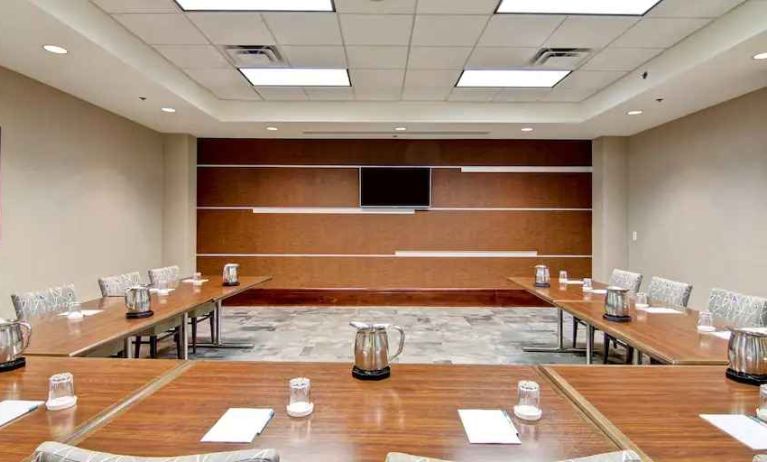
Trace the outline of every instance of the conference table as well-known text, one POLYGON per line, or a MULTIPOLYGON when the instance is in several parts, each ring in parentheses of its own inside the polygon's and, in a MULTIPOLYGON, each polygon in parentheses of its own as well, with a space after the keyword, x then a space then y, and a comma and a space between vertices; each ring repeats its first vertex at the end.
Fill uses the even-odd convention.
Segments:
POLYGON ((122 340, 125 353, 129 358, 133 351, 130 344, 132 337, 155 325, 178 318, 179 332, 182 342, 182 359, 188 358, 187 324, 189 312, 202 305, 214 303, 214 329, 212 333, 212 347, 227 347, 221 334, 223 300, 253 288, 271 279, 270 276, 249 277, 243 276, 239 278, 240 284, 236 286, 223 286, 220 277, 202 276, 208 281, 199 286, 182 281, 167 296, 160 296, 155 293, 151 295, 151 309, 155 314, 147 318, 129 319, 125 316, 127 309, 123 297, 109 297, 92 300, 82 303, 83 310, 99 310, 98 313, 76 320, 54 313, 28 319, 33 328, 30 344, 23 354, 31 356, 83 356, 122 340))
MULTIPOLYGON (((565 311, 587 324, 590 331, 586 336, 586 363, 591 364, 591 353, 593 349, 593 336, 591 330, 598 329, 636 349, 635 362, 639 362, 640 355, 644 354, 662 363, 677 365, 728 365, 728 340, 708 333, 702 333, 697 331, 698 310, 680 307, 672 314, 666 313, 654 313, 636 307, 632 298, 630 302, 630 310, 631 322, 614 322, 604 319, 604 295, 583 292, 582 286, 552 281, 550 288, 539 288, 534 286, 534 278, 510 277, 510 281, 522 287, 529 292, 555 306, 558 310, 558 340, 560 349, 564 352, 574 350, 563 348, 563 312, 565 311)), ((594 288, 601 289, 606 288, 605 284, 594 282, 594 288)), ((717 322, 714 326, 723 331, 724 325, 717 322)), ((545 351, 561 351, 558 349, 548 349, 545 351)))

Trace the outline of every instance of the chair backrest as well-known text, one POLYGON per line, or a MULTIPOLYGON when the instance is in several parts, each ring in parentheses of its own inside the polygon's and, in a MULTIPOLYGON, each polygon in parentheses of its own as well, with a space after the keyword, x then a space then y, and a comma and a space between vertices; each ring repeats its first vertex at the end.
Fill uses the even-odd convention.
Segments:
POLYGON ((74 285, 68 285, 49 288, 44 290, 11 295, 12 302, 19 320, 24 320, 34 316, 68 311, 70 303, 77 301, 77 298, 74 285))
POLYGON ((767 298, 746 295, 718 288, 713 288, 710 294, 708 305, 708 309, 714 316, 727 322, 733 327, 763 327, 767 326, 767 298))
POLYGON ((123 456, 87 450, 55 442, 44 442, 36 449, 33 460, 35 462, 115 462, 119 461, 132 462, 254 462, 279 462, 279 455, 274 449, 257 449, 237 451, 173 457, 145 457, 123 456))
POLYGON ((561 462, 641 462, 641 457, 636 452, 629 450, 622 451, 619 451, 601 454, 574 459, 568 459, 561 462))
POLYGON ((150 284, 156 285, 158 281, 163 280, 171 282, 179 280, 180 267, 174 265, 160 268, 150 269, 148 272, 150 284))
POLYGON ((651 279, 647 289, 648 296, 651 300, 666 304, 687 307, 692 289, 692 285, 684 282, 675 281, 655 276, 654 275, 651 279))
POLYGON ((642 274, 618 269, 613 270, 613 271, 609 281, 609 285, 624 288, 634 293, 638 292, 642 281, 642 274))
POLYGON ((101 291, 102 297, 111 297, 124 296, 126 290, 131 287, 141 284, 141 277, 139 272, 132 272, 123 274, 104 277, 98 279, 98 283, 101 291))

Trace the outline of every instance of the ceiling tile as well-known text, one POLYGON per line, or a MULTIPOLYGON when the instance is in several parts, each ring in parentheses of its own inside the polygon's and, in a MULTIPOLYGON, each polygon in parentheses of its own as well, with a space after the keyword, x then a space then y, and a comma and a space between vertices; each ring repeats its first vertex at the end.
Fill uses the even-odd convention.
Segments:
POLYGON ((531 61, 539 48, 520 48, 498 47, 477 47, 474 50, 467 64, 467 68, 478 69, 495 69, 514 68, 530 66, 531 61))
POLYGON ((744 0, 697 0, 693 1, 687 0, 663 0, 661 3, 647 13, 646 17, 677 17, 700 18, 714 18, 718 17, 744 2, 744 0))
POLYGON ((253 88, 239 72, 231 68, 229 69, 187 69, 185 72, 202 86, 208 89, 220 98, 229 99, 239 99, 260 100, 259 95, 255 92, 253 88))
POLYGON ((490 15, 494 13, 499 4, 499 0, 472 0, 468 1, 464 0, 418 0, 417 14, 479 14, 490 15))
POLYGON ((191 23, 183 14, 118 14, 113 17, 145 42, 152 45, 167 44, 208 44, 207 40, 191 23))
POLYGON ((460 75, 460 70, 408 70, 405 79, 403 95, 403 100, 446 100, 453 89, 460 75))
POLYGON ((411 14, 415 12, 415 8, 416 0, 391 0, 381 1, 359 0, 335 0, 336 9, 340 13, 357 13, 380 14, 411 14))
POLYGON ((491 102, 499 91, 498 89, 485 88, 481 89, 477 88, 454 88, 448 98, 449 101, 472 102, 491 102))
POLYGON ((473 46, 482 32, 487 22, 487 17, 483 16, 431 15, 418 15, 416 17, 412 40, 412 45, 417 46, 473 46))
POLYGON ((708 23, 709 19, 679 18, 644 18, 637 24, 611 45, 618 47, 648 47, 667 48, 672 46, 684 38, 708 23))
POLYGON ((411 48, 408 64, 408 69, 463 69, 469 55, 472 51, 472 47, 416 47, 411 48))
POLYGON ((626 72, 620 71, 591 71, 579 70, 573 72, 560 83, 551 90, 551 92, 542 100, 549 101, 574 102, 581 101, 595 93, 605 88, 626 74, 626 72))
POLYGON ((347 68, 346 59, 343 46, 282 46, 278 49, 293 67, 309 67, 332 68, 347 68))
POLYGON ((606 70, 629 71, 633 70, 642 64, 648 61, 662 52, 663 48, 624 48, 610 47, 598 53, 581 68, 587 70, 606 70))
POLYGON ((572 47, 603 48, 622 34, 638 21, 638 18, 630 17, 598 16, 569 16, 551 36, 546 40, 544 45, 548 47, 572 47))
POLYGON ((308 98, 303 88, 297 87, 256 87, 256 91, 266 100, 271 101, 306 101, 308 98))
POLYGON ((493 15, 479 42, 479 46, 526 47, 539 47, 555 30, 564 20, 566 16, 552 15, 504 15, 493 15))
POLYGON ((361 100, 400 100, 402 85, 404 77, 404 70, 370 70, 352 69, 350 71, 352 83, 356 99, 361 100))
POLYGON ((348 56, 350 68, 373 69, 403 69, 406 67, 408 55, 407 56, 408 48, 404 46, 348 46, 346 50, 348 56))
POLYGON ((354 93, 352 88, 306 88, 304 89, 310 100, 317 101, 339 101, 354 100, 354 93))
POLYGON ((341 45, 342 41, 337 19, 335 13, 266 13, 262 15, 278 43, 284 45, 341 45))
POLYGON ((162 45, 155 47, 160 53, 177 66, 185 69, 208 68, 227 68, 231 66, 215 46, 207 45, 162 45))
POLYGON ((339 16, 345 44, 350 45, 408 45, 412 27, 413 16, 407 15, 377 15, 345 14, 339 16))
POLYGON ((209 12, 211 13, 192 13, 186 14, 190 19, 214 44, 233 45, 271 45, 276 43, 264 22, 261 15, 256 13, 209 12))
POLYGON ((493 101, 498 102, 532 102, 539 101, 546 97, 552 91, 551 89, 529 88, 520 88, 518 89, 503 89, 496 94, 493 101))
POLYGON ((158 13, 179 12, 181 11, 173 0, 91 0, 97 5, 105 11, 109 13, 158 13))

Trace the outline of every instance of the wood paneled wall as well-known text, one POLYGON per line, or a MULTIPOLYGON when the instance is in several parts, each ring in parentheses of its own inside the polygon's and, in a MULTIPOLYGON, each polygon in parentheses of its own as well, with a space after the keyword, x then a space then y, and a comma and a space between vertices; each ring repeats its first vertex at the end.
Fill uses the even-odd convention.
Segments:
POLYGON ((591 264, 591 173, 462 173, 459 168, 436 168, 432 174, 432 210, 409 215, 253 214, 251 207, 358 207, 358 165, 413 165, 443 167, 480 166, 591 166, 591 141, 443 140, 307 140, 199 139, 198 146, 198 270, 217 274, 225 262, 239 262, 243 274, 269 274, 274 277, 267 287, 277 289, 357 288, 370 290, 436 288, 496 289, 509 287, 505 276, 532 274, 533 265, 542 262, 550 266, 554 275, 561 268, 576 276, 589 276, 591 264), (394 251, 539 251, 539 258, 394 257, 394 251))

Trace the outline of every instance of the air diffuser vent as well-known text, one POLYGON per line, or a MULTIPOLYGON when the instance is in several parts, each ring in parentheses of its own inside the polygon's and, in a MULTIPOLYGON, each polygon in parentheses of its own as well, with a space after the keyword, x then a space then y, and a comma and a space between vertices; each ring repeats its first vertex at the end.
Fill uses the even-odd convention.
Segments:
POLYGON ((586 48, 543 48, 538 51, 531 62, 533 65, 550 67, 554 67, 562 69, 572 69, 578 66, 590 53, 592 49, 586 48))
POLYGON ((246 45, 232 45, 224 47, 224 51, 234 66, 239 67, 273 67, 284 65, 283 59, 278 49, 274 46, 246 45))

